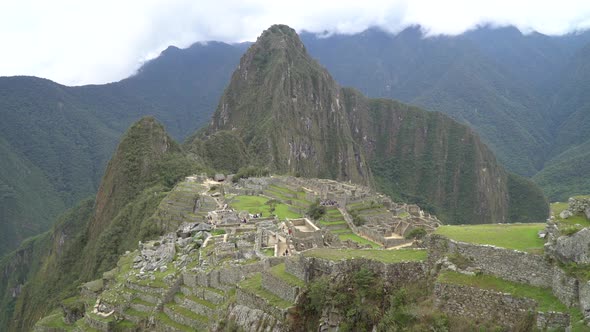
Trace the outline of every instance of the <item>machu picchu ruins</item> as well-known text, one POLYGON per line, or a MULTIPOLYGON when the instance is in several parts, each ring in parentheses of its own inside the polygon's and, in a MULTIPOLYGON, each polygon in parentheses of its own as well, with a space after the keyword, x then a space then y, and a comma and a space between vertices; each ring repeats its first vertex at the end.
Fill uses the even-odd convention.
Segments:
MULTIPOLYGON (((515 328, 525 320, 540 329, 561 329, 569 326, 573 310, 579 306, 582 319, 590 314, 590 305, 586 299, 590 284, 564 271, 556 261, 576 261, 575 257, 560 257, 560 249, 548 250, 554 261, 532 249, 519 250, 486 244, 463 242, 443 234, 451 227, 473 232, 466 226, 445 226, 434 216, 421 210, 417 205, 400 204, 366 187, 328 180, 278 176, 242 178, 234 182, 230 176, 210 178, 203 174, 188 177, 177 185, 160 204, 152 222, 166 225, 169 232, 157 239, 138 244, 137 250, 125 253, 114 269, 103 274, 102 278, 82 285, 79 296, 62 305, 62 311, 37 322, 34 331, 52 331, 52 320, 64 318, 76 330, 114 331, 128 327, 158 331, 201 331, 223 330, 228 323, 248 331, 283 331, 293 329, 301 306, 311 285, 324 277, 336 283, 365 270, 382 282, 383 291, 390 294, 416 283, 433 286, 434 308, 446 314, 482 321, 496 320, 496 324, 508 329, 515 328), (309 215, 312 205, 324 212, 315 219, 309 215), (482 277, 490 284, 486 287, 478 286, 482 277), (514 291, 523 288, 523 294, 514 291)), ((536 235, 545 248, 558 247, 563 239, 554 220, 550 218, 544 231, 536 235)), ((319 317, 318 331, 338 331, 344 313, 333 307, 319 317)), ((520 226, 504 226, 511 232, 520 226)), ((570 208, 575 208, 577 203, 570 200, 570 208)), ((587 238, 585 229, 578 233, 587 238)))

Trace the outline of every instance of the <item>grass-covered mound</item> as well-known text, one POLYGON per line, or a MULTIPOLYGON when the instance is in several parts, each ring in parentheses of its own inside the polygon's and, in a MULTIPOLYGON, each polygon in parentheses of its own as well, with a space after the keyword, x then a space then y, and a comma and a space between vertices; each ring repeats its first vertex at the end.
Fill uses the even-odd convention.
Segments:
POLYGON ((509 249, 514 249, 527 252, 538 253, 543 250, 544 240, 538 237, 537 232, 545 227, 545 224, 539 223, 533 224, 494 224, 441 226, 434 232, 457 241, 479 244, 483 244, 492 245, 509 249))

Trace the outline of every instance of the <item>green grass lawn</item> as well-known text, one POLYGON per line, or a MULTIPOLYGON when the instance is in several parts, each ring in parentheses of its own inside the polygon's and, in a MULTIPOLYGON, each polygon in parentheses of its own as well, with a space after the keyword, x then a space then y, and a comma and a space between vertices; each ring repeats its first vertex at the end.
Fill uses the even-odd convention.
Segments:
MULTIPOLYGON (((229 205, 235 209, 239 211, 245 210, 252 214, 263 213, 263 217, 270 216, 271 214, 269 210, 271 206, 265 204, 269 199, 265 197, 259 196, 251 196, 241 195, 239 196, 235 196, 231 201, 229 205)), ((274 213, 279 219, 293 218, 301 218, 302 216, 289 210, 289 206, 282 203, 276 205, 274 213)))
POLYGON ((485 289, 489 289, 509 293, 516 297, 523 297, 530 298, 538 302, 540 311, 548 311, 569 312, 568 308, 557 299, 552 293, 551 289, 547 288, 542 288, 504 280, 493 276, 487 275, 470 276, 450 271, 445 271, 438 276, 438 281, 444 283, 464 285, 485 289))
POLYGON ((457 241, 479 244, 487 244, 505 248, 512 249, 534 253, 541 253, 543 249, 544 241, 543 239, 538 238, 537 232, 546 226, 542 223, 535 223, 533 224, 493 224, 471 225, 452 225, 439 227, 435 232, 436 233, 457 241))
POLYGON ((303 255, 307 257, 314 257, 332 260, 337 260, 357 258, 364 258, 379 261, 385 263, 396 263, 408 261, 424 261, 427 257, 427 252, 424 250, 404 249, 392 250, 366 249, 340 249, 318 248, 319 249, 314 249, 303 252, 303 255))
POLYGON ((362 245, 370 245, 370 246, 375 249, 380 248, 382 247, 378 244, 352 233, 348 234, 339 234, 338 236, 340 240, 350 240, 354 242, 358 243, 362 245))

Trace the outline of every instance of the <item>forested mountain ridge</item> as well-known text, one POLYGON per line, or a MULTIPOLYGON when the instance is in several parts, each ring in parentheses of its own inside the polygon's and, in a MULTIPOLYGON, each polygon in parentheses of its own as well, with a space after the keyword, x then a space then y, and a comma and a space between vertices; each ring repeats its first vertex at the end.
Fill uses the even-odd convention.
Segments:
POLYGON ((133 121, 150 114, 157 116, 170 130, 172 136, 182 139, 207 121, 230 74, 245 46, 211 42, 206 45, 198 43, 183 51, 171 46, 157 58, 145 64, 136 75, 116 83, 75 87, 67 87, 48 80, 34 77, 0 77, 0 148, 4 157, 0 159, 0 256, 16 247, 24 238, 38 234, 51 226, 58 214, 73 206, 82 199, 95 194, 107 163, 121 135, 133 121))
POLYGON ((0 308, 0 329, 14 331, 29 330, 34 323, 50 309, 59 305, 59 301, 76 294, 80 283, 97 278, 104 272, 113 268, 121 254, 137 245, 138 241, 158 235, 161 231, 151 218, 162 200, 178 179, 202 170, 184 156, 179 145, 166 132, 163 126, 152 117, 145 117, 132 125, 123 137, 105 172, 96 200, 84 200, 61 216, 51 230, 24 242, 19 249, 0 260, 0 308))
MULTIPOLYGON (((393 98, 447 114, 473 128, 509 170, 535 178, 551 199, 563 199, 570 195, 585 193, 587 173, 580 168, 585 165, 584 141, 575 137, 584 127, 584 100, 585 88, 583 71, 585 58, 584 48, 590 41, 590 33, 583 33, 553 37, 535 33, 524 35, 516 29, 482 27, 458 36, 423 37, 419 27, 412 27, 394 36, 375 29, 354 35, 335 35, 321 38, 302 32, 302 40, 309 53, 331 72, 335 80, 344 86, 353 86, 370 97, 393 98)), ((157 58, 145 64, 136 75, 116 83, 75 87, 68 87, 34 77, 0 77, 0 144, 7 157, 0 160, 0 233, 6 237, 1 253, 14 248, 22 239, 48 228, 57 214, 81 199, 95 193, 109 156, 113 152, 119 137, 132 122, 147 114, 153 114, 165 124, 173 137, 180 140, 207 122, 247 44, 234 45, 211 42, 196 44, 185 50, 170 47, 157 58), (31 192, 32 182, 40 186, 31 192)))
MULTIPOLYGON (((480 223, 541 220, 547 217, 547 203, 539 189, 529 181, 523 180, 509 185, 509 179, 513 179, 497 162, 494 156, 471 129, 438 112, 429 112, 391 100, 367 98, 353 89, 342 89, 331 77, 329 73, 307 54, 305 47, 293 29, 279 25, 266 30, 248 50, 242 59, 223 95, 208 127, 195 136, 194 142, 188 144, 188 150, 199 150, 190 146, 202 147, 209 137, 224 133, 244 149, 240 155, 246 155, 245 163, 261 167, 268 167, 271 172, 297 174, 307 177, 329 178, 363 184, 371 184, 400 201, 417 202, 427 207, 446 223, 480 223), (519 211, 520 215, 509 213, 510 207, 516 206, 509 188, 521 193, 527 191, 532 202, 519 211)), ((223 165, 211 159, 212 164, 223 165)))
MULTIPOLYGON (((471 129, 438 112, 429 112, 391 100, 367 98, 357 91, 338 86, 327 71, 310 58, 294 30, 285 26, 273 26, 248 50, 223 96, 208 128, 196 134, 183 146, 176 143, 153 117, 142 118, 128 129, 108 165, 95 200, 85 200, 61 218, 52 230, 25 242, 20 249, 5 257, 0 264, 0 302, 6 310, 1 312, 0 323, 11 331, 26 330, 63 300, 76 294, 78 285, 96 278, 114 267, 120 255, 136 246, 139 241, 158 236, 173 218, 166 209, 172 202, 163 200, 177 181, 187 175, 203 172, 216 163, 216 155, 209 152, 221 148, 206 141, 225 134, 243 150, 243 165, 268 166, 272 172, 283 173, 299 171, 308 176, 326 174, 330 177, 362 183, 379 182, 393 196, 409 199, 414 195, 450 222, 530 221, 545 217, 547 206, 543 196, 529 180, 515 181, 496 161, 494 156, 471 129), (335 157, 341 168, 329 173, 335 157), (270 128, 260 128, 259 120, 270 121, 270 128), (241 100, 250 100, 249 107, 241 108, 241 100), (273 127, 281 135, 268 135, 273 127), (313 128, 318 136, 307 135, 313 128)), ((189 202, 194 205, 199 192, 189 192, 189 202)))

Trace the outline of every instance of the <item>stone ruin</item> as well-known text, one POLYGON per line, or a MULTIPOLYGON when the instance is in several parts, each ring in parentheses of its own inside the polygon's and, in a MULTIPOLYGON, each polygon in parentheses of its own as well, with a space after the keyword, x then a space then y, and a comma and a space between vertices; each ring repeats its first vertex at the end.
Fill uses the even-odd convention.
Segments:
POLYGON ((564 210, 560 213, 560 218, 566 219, 572 216, 579 215, 584 215, 588 219, 590 219, 590 197, 572 197, 568 199, 568 208, 564 210))
POLYGON ((240 219, 237 212, 228 208, 224 210, 216 210, 208 212, 208 219, 213 225, 217 225, 236 224, 240 223, 240 219))
POLYGON ((171 233, 161 238, 159 241, 150 241, 146 243, 139 243, 139 248, 140 252, 133 262, 133 269, 140 269, 140 273, 144 273, 148 271, 165 270, 167 264, 173 260, 176 253, 175 245, 176 239, 175 234, 171 233))
POLYGON ((286 226, 288 230, 291 247, 291 251, 302 251, 313 248, 321 247, 325 246, 321 229, 307 218, 300 218, 298 219, 290 219, 286 221, 286 226))

